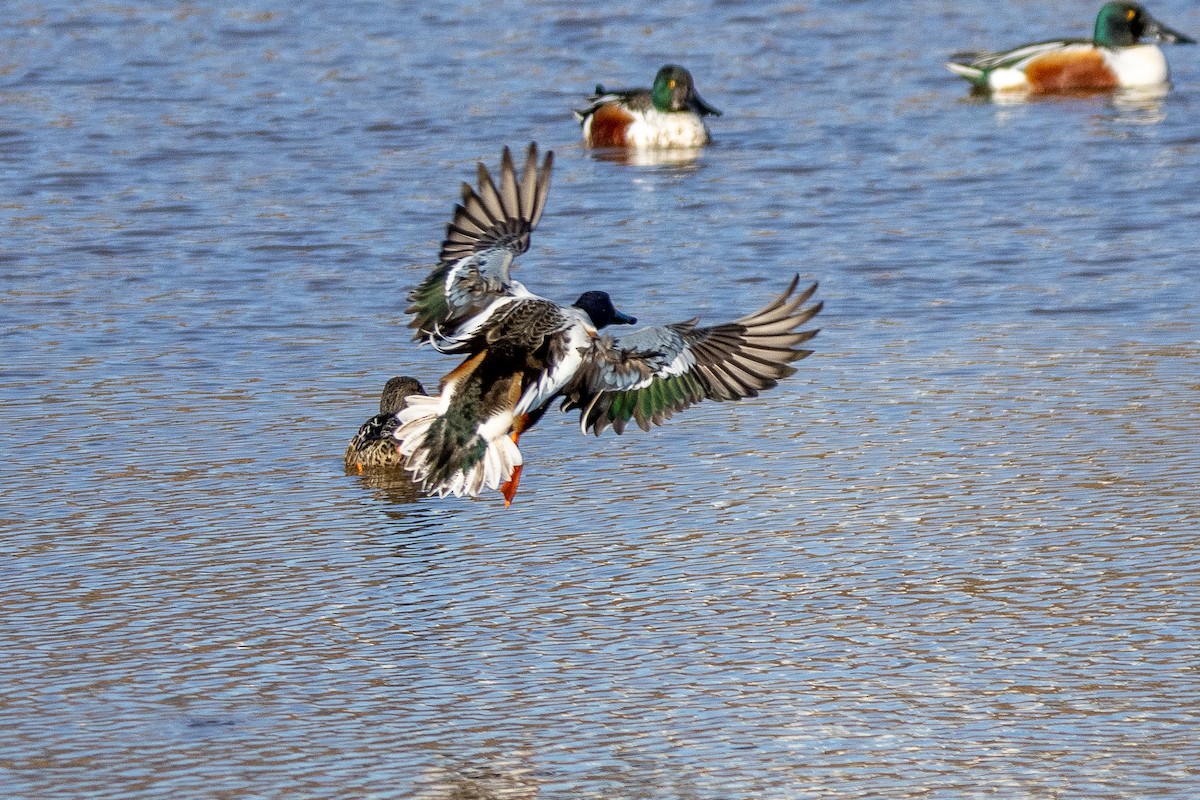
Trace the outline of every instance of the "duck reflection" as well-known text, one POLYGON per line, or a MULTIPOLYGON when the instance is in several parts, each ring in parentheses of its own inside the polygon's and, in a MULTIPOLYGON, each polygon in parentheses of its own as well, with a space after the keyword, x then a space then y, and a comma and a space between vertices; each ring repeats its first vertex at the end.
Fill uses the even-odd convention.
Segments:
POLYGON ((1119 121, 1142 125, 1158 124, 1166 120, 1165 100, 1169 92, 1169 86, 1163 86, 1123 89, 1112 94, 1111 105, 1116 113, 1115 118, 1119 121))
POLYGON ((691 167, 695 165, 703 151, 701 147, 693 148, 600 148, 590 151, 590 155, 596 160, 638 167, 673 166, 678 167, 691 167))
POLYGON ((540 787, 529 765, 505 758, 501 763, 473 766, 465 766, 460 769, 438 768, 426 773, 423 789, 416 795, 415 800, 533 800, 540 796, 540 787))
POLYGON ((1112 120, 1129 124, 1150 125, 1161 123, 1166 119, 1165 101, 1169 91, 1169 86, 1157 86, 1122 89, 1116 91, 1082 90, 1045 95, 1015 93, 1003 94, 973 93, 962 99, 965 103, 994 105, 1001 110, 998 118, 1003 119, 1006 115, 1003 109, 1036 104, 1056 104, 1078 102, 1094 102, 1110 111, 1112 120))

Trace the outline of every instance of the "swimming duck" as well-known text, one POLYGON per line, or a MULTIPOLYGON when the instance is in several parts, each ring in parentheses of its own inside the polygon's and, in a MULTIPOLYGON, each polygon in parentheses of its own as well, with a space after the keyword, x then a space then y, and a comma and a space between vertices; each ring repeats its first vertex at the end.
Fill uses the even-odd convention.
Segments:
POLYGON ((417 379, 407 376, 398 376, 387 380, 380 399, 379 413, 367 420, 348 445, 344 459, 346 470, 361 473, 369 469, 388 469, 399 468, 402 464, 393 434, 398 425, 396 414, 407 406, 407 398, 412 395, 425 395, 425 389, 417 379))
MULTIPOLYGON (((518 438, 541 418, 553 400, 562 397, 564 410, 579 409, 581 431, 599 433, 609 426, 621 434, 631 419, 643 430, 704 399, 735 400, 756 395, 795 371, 789 364, 812 353, 797 346, 816 336, 817 330, 794 330, 821 311, 821 302, 805 307, 817 284, 796 295, 797 274, 783 294, 762 309, 732 322, 702 328, 695 320, 644 328, 619 338, 599 333, 611 324, 636 324, 636 319, 616 309, 608 293, 588 290, 568 307, 535 295, 504 273, 485 278, 475 266, 456 272, 437 266, 433 283, 428 279, 413 293, 419 329, 437 352, 466 358, 442 379, 438 396, 410 396, 394 433, 405 467, 429 495, 477 496, 484 488, 500 490, 509 506, 516 492, 523 465, 518 438), (450 325, 427 324, 435 315, 424 297, 463 297, 459 287, 491 286, 485 304, 467 319, 449 313, 450 325)), ((513 250, 528 247, 528 234, 538 214, 527 214, 519 186, 548 184, 549 166, 536 170, 536 148, 531 145, 520 181, 506 149, 502 159, 498 192, 482 165, 479 192, 464 190, 464 202, 455 210, 488 208, 485 218, 473 215, 474 249, 463 225, 452 222, 449 230, 471 258, 503 238, 513 250), (506 226, 521 220, 516 237, 506 226)), ((496 256, 479 260, 489 265, 512 262, 496 256)))
POLYGON ((592 147, 680 148, 695 148, 710 142, 709 132, 702 119, 706 115, 720 116, 721 112, 704 101, 695 90, 692 75, 682 66, 667 64, 658 71, 651 89, 606 90, 599 83, 590 99, 590 107, 573 112, 581 124, 585 144, 592 147))
POLYGON ((981 91, 1024 91, 1042 93, 1107 90, 1165 84, 1170 76, 1166 61, 1158 45, 1145 42, 1195 43, 1194 39, 1169 28, 1152 17, 1137 3, 1109 2, 1100 9, 1092 39, 1061 39, 1029 44, 1002 52, 956 54, 946 65, 951 71, 965 78, 981 91))

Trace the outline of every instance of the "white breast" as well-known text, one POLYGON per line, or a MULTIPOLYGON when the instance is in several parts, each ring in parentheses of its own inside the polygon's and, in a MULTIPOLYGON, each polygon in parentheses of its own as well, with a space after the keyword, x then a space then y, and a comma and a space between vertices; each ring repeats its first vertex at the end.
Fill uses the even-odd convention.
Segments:
POLYGON ((560 361, 550 364, 534 384, 527 387, 517 404, 514 415, 524 414, 542 406, 550 400, 573 378, 580 368, 584 352, 589 348, 592 338, 596 332, 585 312, 572 307, 563 308, 564 315, 575 318, 575 323, 554 336, 566 337, 563 348, 564 356, 560 361))
POLYGON ((684 112, 665 113, 653 109, 638 115, 626 132, 626 144, 635 147, 700 147, 709 141, 708 130, 698 115, 684 112))
POLYGON ((1124 87, 1144 87, 1167 83, 1169 76, 1169 72, 1166 60, 1160 48, 1153 44, 1146 44, 1112 50, 1105 50, 1105 58, 1117 76, 1120 85, 1124 87))

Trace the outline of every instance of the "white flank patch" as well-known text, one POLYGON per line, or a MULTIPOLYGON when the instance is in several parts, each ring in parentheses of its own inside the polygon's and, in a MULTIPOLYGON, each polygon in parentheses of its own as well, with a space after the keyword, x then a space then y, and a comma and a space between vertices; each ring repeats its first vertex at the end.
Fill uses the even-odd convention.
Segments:
POLYGON ((995 91, 1007 91, 1020 90, 1029 88, 1029 83, 1023 70, 1011 68, 999 68, 990 72, 988 82, 991 89, 995 91))

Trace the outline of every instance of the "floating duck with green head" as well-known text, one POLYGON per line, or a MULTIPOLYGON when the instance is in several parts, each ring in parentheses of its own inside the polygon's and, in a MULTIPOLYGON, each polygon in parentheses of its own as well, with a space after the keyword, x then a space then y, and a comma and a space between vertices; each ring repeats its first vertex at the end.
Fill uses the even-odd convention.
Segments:
POLYGON ((709 132, 702 118, 707 115, 720 116, 721 112, 704 101, 696 91, 692 75, 682 66, 668 64, 659 69, 651 89, 606 90, 599 83, 589 100, 591 106, 574 112, 581 125, 585 145, 600 148, 697 148, 710 142, 709 132))
POLYGON ((1170 77, 1167 62, 1156 42, 1195 43, 1194 39, 1169 28, 1155 19, 1139 3, 1109 2, 1100 9, 1092 39, 1059 39, 1035 43, 1000 52, 955 54, 946 65, 948 69, 970 81, 977 90, 996 92, 1022 91, 1037 94, 1098 91, 1165 85, 1170 77))

